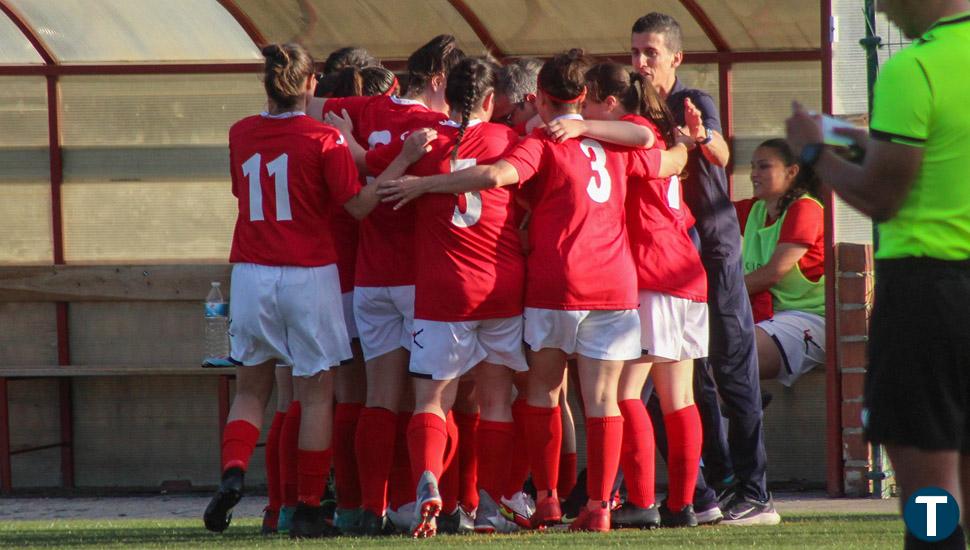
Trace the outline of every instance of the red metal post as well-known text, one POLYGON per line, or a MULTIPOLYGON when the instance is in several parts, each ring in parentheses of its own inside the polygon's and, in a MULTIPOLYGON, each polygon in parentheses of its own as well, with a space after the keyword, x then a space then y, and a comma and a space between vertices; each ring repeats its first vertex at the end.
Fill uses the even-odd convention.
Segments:
POLYGON ((727 183, 729 196, 733 197, 733 182, 734 184, 733 171, 735 162, 734 153, 734 135, 733 106, 732 85, 733 81, 732 68, 732 64, 725 62, 719 63, 719 92, 720 114, 723 135, 728 145, 730 152, 730 158, 728 164, 725 168, 728 180, 727 183))
POLYGON ((12 478, 11 457, 10 436, 9 413, 9 407, 7 387, 7 378, 0 376, 0 491, 4 494, 9 494, 12 490, 12 478))
MULTIPOLYGON (((844 496, 844 465, 842 453, 842 404, 841 375, 839 371, 836 299, 836 247, 834 195, 830 189, 824 193, 823 200, 825 204, 825 250, 826 340, 832 343, 827 347, 826 362, 826 485, 828 496, 844 496)), ((831 24, 832 20, 832 0, 821 0, 821 36, 822 106, 823 112, 831 114, 833 107, 833 57, 831 24)))
POLYGON ((220 375, 218 379, 218 403, 219 425, 219 436, 221 442, 224 428, 227 422, 230 406, 230 375, 220 375))
POLYGON ((463 18, 486 48, 496 57, 500 59, 506 57, 506 53, 497 44, 487 27, 467 4, 464 0, 448 0, 451 5, 463 18))
POLYGON ((249 36, 258 47, 262 47, 268 43, 265 37, 252 20, 242 9, 238 7, 234 0, 218 0, 219 4, 230 13, 240 26, 249 36))
POLYGON ((56 58, 43 40, 40 39, 39 35, 21 14, 4 0, 0 0, 0 12, 3 12, 23 33, 47 65, 53 65, 57 63, 56 58))

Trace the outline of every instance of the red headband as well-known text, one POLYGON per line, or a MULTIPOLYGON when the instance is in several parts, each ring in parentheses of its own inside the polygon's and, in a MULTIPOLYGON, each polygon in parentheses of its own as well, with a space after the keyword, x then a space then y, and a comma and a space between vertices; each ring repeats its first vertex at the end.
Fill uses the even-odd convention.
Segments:
POLYGON ((394 75, 392 84, 389 87, 382 95, 388 96, 393 94, 398 86, 399 82, 396 76, 395 77, 394 75))
POLYGON ((538 89, 551 98, 558 102, 566 104, 571 104, 580 103, 584 101, 586 97, 587 93, 587 89, 585 85, 579 95, 573 98, 569 99, 564 99, 557 96, 551 93, 545 89, 540 85, 537 84, 538 89))

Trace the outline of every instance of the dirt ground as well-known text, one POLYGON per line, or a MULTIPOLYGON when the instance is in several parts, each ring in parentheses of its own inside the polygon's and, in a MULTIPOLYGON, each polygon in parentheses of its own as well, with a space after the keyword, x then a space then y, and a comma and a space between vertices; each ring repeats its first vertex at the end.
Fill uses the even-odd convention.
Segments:
MULTIPOLYGON (((210 497, 204 495, 160 494, 162 495, 58 498, 24 497, 0 498, 0 521, 53 519, 180 518, 200 517, 210 497)), ((852 499, 829 499, 822 493, 776 493, 774 497, 776 506, 780 514, 824 512, 829 513, 898 513, 898 500, 852 499)), ((234 517, 261 517, 263 507, 266 503, 266 496, 256 495, 242 500, 234 512, 234 517)))

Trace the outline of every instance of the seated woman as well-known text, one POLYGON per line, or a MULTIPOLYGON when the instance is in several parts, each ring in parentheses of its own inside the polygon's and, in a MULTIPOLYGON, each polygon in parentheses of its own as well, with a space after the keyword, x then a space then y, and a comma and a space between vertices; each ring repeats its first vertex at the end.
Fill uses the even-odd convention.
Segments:
POLYGON ((754 198, 735 203, 743 237, 743 257, 746 287, 751 298, 756 324, 756 337, 761 379, 777 379, 786 386, 790 386, 803 374, 825 361, 824 219, 822 206, 817 197, 818 180, 815 174, 801 170, 788 144, 779 138, 763 142, 753 153, 751 164, 754 198))

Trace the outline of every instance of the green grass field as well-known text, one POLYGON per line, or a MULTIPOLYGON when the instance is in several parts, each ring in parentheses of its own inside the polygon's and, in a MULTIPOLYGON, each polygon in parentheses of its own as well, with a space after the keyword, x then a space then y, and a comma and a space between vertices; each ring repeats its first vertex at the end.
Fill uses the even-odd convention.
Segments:
POLYGON ((573 534, 554 531, 503 536, 443 536, 430 540, 412 540, 404 537, 371 539, 346 537, 298 542, 281 536, 261 537, 257 520, 236 521, 224 535, 215 535, 204 531, 199 520, 88 520, 14 521, 0 522, 0 548, 224 548, 232 550, 254 548, 291 547, 298 544, 340 549, 373 548, 391 549, 424 546, 439 548, 459 547, 504 549, 509 548, 597 548, 647 546, 651 548, 787 548, 803 550, 824 548, 863 549, 900 547, 902 526, 898 516, 877 514, 807 515, 786 515, 782 525, 771 527, 705 527, 687 530, 659 530, 648 532, 626 530, 604 534, 573 534))

